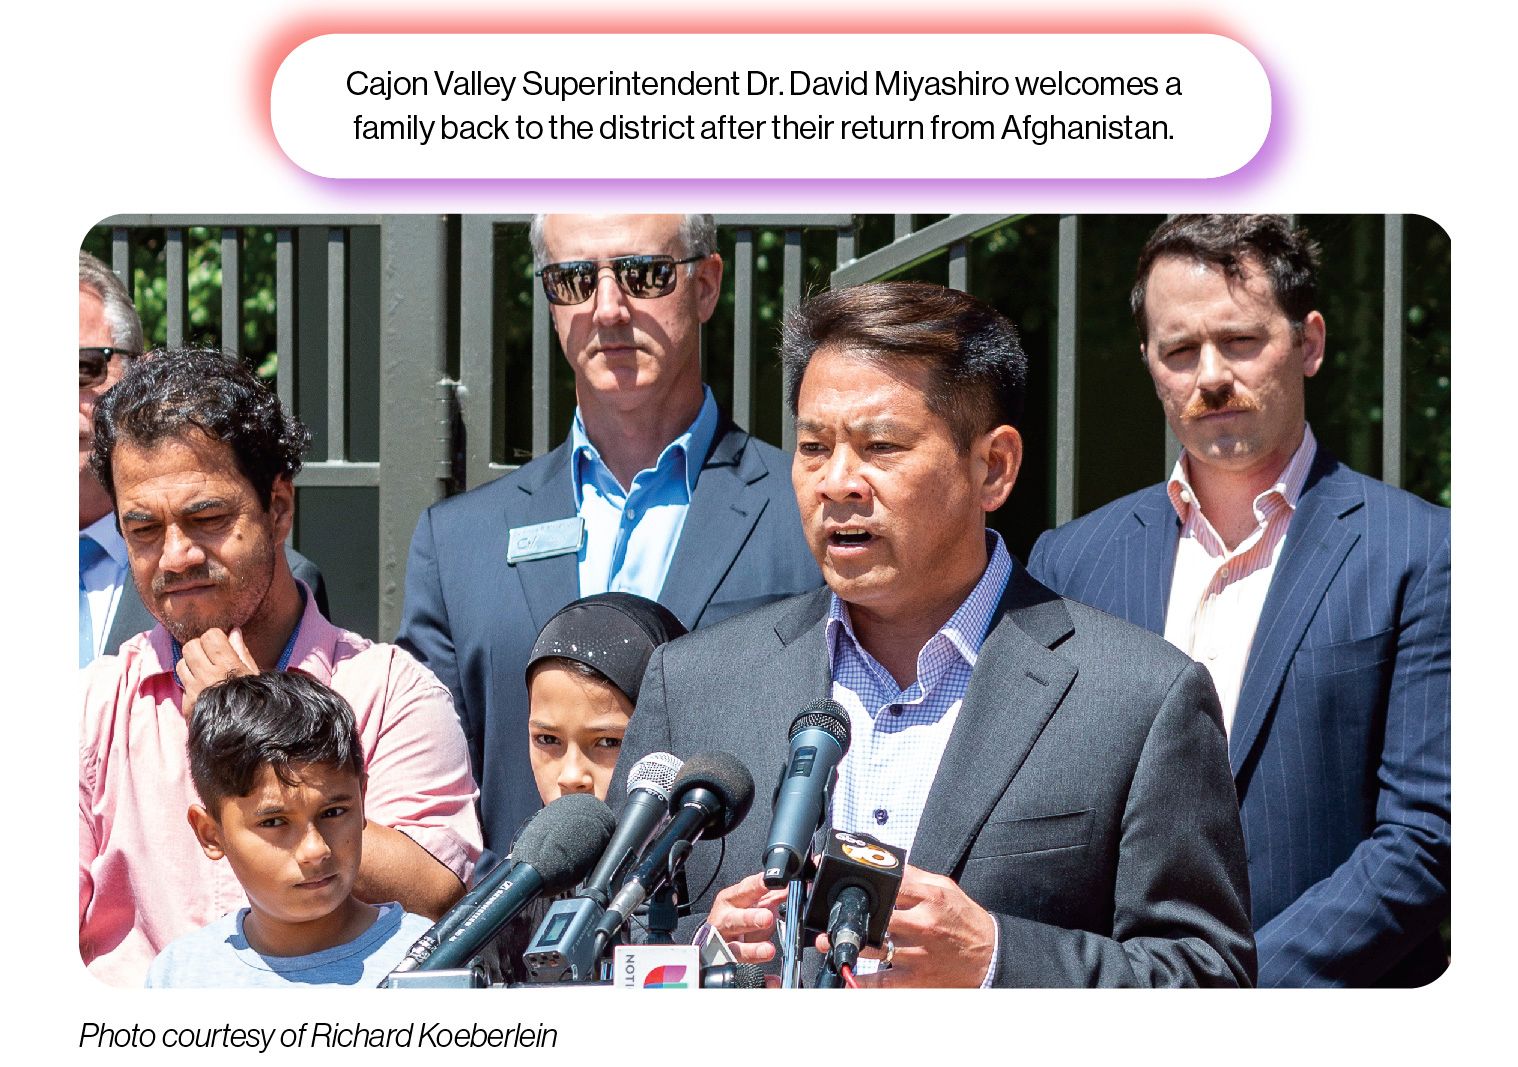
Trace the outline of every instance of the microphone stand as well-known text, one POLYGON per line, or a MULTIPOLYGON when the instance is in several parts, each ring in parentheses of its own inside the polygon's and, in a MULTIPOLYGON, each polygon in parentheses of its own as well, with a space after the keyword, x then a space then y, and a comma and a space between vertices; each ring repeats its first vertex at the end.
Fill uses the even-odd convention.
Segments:
POLYGON ((688 894, 686 887, 684 861, 694 846, 687 842, 673 850, 670 859, 670 876, 662 887, 651 896, 647 908, 648 944, 674 944, 674 932, 677 926, 680 906, 687 902, 688 894))

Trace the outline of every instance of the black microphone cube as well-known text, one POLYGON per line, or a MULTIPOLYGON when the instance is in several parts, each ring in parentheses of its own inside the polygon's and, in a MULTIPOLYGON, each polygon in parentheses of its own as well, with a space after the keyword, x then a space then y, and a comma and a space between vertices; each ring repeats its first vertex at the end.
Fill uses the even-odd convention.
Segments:
POLYGON ((881 842, 867 834, 830 829, 820 834, 823 847, 804 913, 804 924, 809 932, 827 932, 830 912, 840 892, 851 886, 860 886, 870 898, 870 922, 866 944, 878 947, 884 934, 904 872, 907 851, 881 842))

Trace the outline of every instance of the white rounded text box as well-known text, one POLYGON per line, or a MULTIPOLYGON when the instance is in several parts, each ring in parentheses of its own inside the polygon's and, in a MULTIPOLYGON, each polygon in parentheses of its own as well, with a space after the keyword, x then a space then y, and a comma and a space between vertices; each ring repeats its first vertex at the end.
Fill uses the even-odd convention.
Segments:
POLYGON ((1213 34, 919 35, 420 35, 344 34, 309 39, 286 56, 271 86, 273 132, 290 160, 313 174, 334 178, 945 178, 1212 178, 1240 169, 1261 149, 1271 122, 1270 85, 1260 62, 1238 42, 1213 34))

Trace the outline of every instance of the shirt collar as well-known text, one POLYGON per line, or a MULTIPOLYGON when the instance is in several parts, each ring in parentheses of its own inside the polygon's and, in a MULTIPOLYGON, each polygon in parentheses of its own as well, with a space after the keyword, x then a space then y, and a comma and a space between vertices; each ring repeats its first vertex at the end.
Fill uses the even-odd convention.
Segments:
MULTIPOLYGON (((303 611, 296 628, 287 642, 287 669, 298 670, 325 684, 331 684, 334 666, 342 653, 344 657, 367 646, 368 642, 335 626, 322 615, 308 587, 297 579, 297 584, 304 599, 303 611)), ((177 664, 179 645, 159 622, 148 634, 142 662, 145 676, 172 672, 177 664)))
MULTIPOLYGON (((1257 518, 1264 519, 1267 501, 1273 496, 1279 496, 1291 510, 1295 509, 1316 454, 1316 441, 1310 426, 1304 424, 1303 439, 1272 485, 1257 495, 1252 504, 1257 518)), ((1167 483, 1167 492, 1172 505, 1184 525, 1192 509, 1196 504, 1196 496, 1189 479, 1189 456, 1183 449, 1167 483)))
MULTIPOLYGON (((967 664, 973 668, 995 612, 1012 571, 1013 561, 999 533, 988 528, 985 532, 988 552, 988 563, 977 585, 928 643, 941 636, 951 644, 967 664)), ((847 605, 835 594, 831 594, 825 634, 831 663, 835 670, 841 635, 845 635, 857 651, 866 655, 854 632, 847 605)))
POLYGON ((88 536, 101 546, 118 567, 126 567, 128 560, 124 539, 117 527, 114 511, 110 511, 80 531, 81 536, 88 536))
MULTIPOLYGON (((656 472, 667 477, 677 469, 681 472, 688 496, 694 492, 701 468, 711 448, 720 416, 710 387, 703 386, 703 402, 694 421, 687 429, 664 448, 652 469, 656 472)), ((589 480, 595 480, 609 489, 617 483, 586 433, 580 411, 577 406, 571 430, 571 474, 576 510, 582 505, 584 484, 589 480)))

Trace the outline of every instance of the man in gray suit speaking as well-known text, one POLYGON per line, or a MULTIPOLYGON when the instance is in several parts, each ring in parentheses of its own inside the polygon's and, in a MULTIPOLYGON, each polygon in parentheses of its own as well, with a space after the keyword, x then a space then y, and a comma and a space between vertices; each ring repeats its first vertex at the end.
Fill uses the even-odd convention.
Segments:
MULTIPOLYGON (((860 983, 896 986, 1158 986, 1251 984, 1255 971, 1243 845, 1217 698, 1206 671, 1150 633, 1057 596, 1031 578, 984 521, 1011 493, 1023 456, 1018 429, 1027 365, 1011 323, 965 293, 917 283, 884 283, 822 293, 787 320, 783 353, 798 436, 791 474, 804 528, 828 587, 767 606, 659 648, 650 662, 617 775, 649 751, 731 750, 766 788, 787 755, 787 728, 797 709, 828 695, 849 711, 852 741, 833 793, 831 825, 908 849, 908 867, 889 924, 891 965, 860 976, 860 983)), ((728 888, 696 898, 691 923, 703 916, 752 963, 769 961, 780 893, 765 890, 758 875, 771 813, 763 787, 753 812, 721 844, 699 844, 687 863, 687 884, 728 888)))

